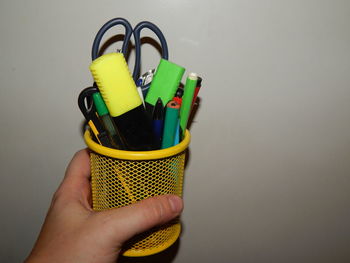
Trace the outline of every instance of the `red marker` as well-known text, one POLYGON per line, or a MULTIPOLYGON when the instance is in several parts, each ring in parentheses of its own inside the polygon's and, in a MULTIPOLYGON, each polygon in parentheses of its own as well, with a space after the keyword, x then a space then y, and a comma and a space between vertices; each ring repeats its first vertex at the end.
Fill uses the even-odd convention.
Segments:
POLYGON ((200 77, 198 77, 196 88, 194 94, 192 104, 192 108, 194 104, 196 100, 196 99, 201 87, 202 78, 200 77))
POLYGON ((176 101, 181 107, 182 102, 182 98, 180 97, 174 97, 175 98, 172 100, 176 101))
POLYGON ((181 106, 182 102, 182 98, 184 91, 182 87, 179 87, 176 93, 174 98, 172 99, 175 101, 181 106))

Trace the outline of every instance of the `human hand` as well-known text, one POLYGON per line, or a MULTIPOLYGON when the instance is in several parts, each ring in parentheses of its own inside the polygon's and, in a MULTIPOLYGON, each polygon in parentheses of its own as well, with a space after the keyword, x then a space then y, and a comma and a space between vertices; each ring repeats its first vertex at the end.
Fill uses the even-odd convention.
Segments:
POLYGON ((41 231, 34 247, 26 262, 29 263, 53 262, 96 263, 104 263, 115 262, 119 254, 123 243, 135 235, 143 232, 157 225, 164 224, 177 216, 181 213, 183 206, 182 199, 174 195, 169 195, 153 197, 136 203, 126 207, 97 212, 93 211, 91 205, 91 189, 89 180, 90 174, 89 154, 87 149, 77 152, 68 166, 64 179, 53 197, 52 202, 41 231))

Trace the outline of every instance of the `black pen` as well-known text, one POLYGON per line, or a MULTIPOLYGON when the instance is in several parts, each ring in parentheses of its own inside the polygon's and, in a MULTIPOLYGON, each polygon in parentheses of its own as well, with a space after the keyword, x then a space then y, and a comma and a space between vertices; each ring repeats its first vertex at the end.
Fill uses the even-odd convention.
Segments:
POLYGON ((164 107, 161 98, 159 97, 156 104, 154 108, 152 119, 153 131, 155 138, 156 148, 158 149, 161 147, 162 137, 164 122, 164 107))

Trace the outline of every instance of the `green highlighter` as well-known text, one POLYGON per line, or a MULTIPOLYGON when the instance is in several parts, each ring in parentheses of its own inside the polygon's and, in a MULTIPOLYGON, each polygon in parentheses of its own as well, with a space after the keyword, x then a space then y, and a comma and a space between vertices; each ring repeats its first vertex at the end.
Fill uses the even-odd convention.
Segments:
POLYGON ((186 69, 176 64, 164 59, 161 59, 156 71, 145 99, 146 104, 146 108, 148 112, 152 112, 155 105, 156 105, 158 98, 161 98, 163 105, 167 105, 168 102, 172 100, 178 88, 185 70, 186 69))
POLYGON ((180 125, 182 133, 184 136, 186 130, 189 117, 191 112, 191 108, 198 77, 196 73, 190 73, 186 80, 186 83, 184 89, 184 93, 182 98, 182 102, 180 112, 180 125))

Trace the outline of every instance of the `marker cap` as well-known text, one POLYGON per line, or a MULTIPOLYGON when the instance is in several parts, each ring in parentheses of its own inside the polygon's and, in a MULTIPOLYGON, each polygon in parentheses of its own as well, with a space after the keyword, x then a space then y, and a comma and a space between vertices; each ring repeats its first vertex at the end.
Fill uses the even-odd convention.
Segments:
POLYGON ((160 97, 165 106, 174 96, 178 88, 185 70, 186 69, 176 64, 164 59, 161 59, 156 71, 155 75, 153 77, 150 88, 147 94, 145 101, 154 107, 159 97, 160 97))
POLYGON ((90 70, 105 102, 111 116, 114 117, 119 116, 141 105, 142 101, 138 93, 135 83, 132 78, 127 64, 122 53, 110 53, 101 56, 93 61, 90 66, 90 70))
POLYGON ((96 110, 99 116, 103 116, 107 114, 109 114, 107 107, 100 93, 101 92, 97 92, 92 95, 93 96, 93 100, 96 107, 96 110))

